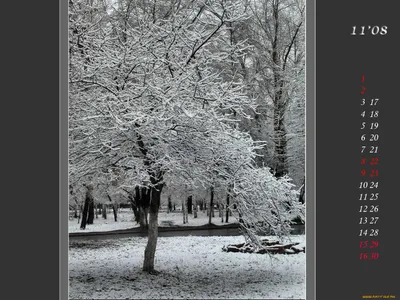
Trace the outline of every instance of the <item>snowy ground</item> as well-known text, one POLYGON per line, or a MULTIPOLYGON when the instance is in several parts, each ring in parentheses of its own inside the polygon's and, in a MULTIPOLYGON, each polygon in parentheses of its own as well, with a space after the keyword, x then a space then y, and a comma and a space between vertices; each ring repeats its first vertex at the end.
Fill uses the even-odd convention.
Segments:
MULTIPOLYGON (((159 238, 156 255, 156 269, 162 272, 156 276, 143 273, 141 269, 146 242, 146 238, 137 237, 94 241, 71 241, 69 255, 70 299, 305 299, 305 274, 306 260, 305 253, 289 255, 277 255, 271 256, 258 254, 236 253, 226 253, 220 249, 227 244, 244 242, 244 237, 197 237, 189 236, 187 237, 171 237, 159 238)), ((298 242, 305 246, 305 235, 291 237, 291 241, 298 242)), ((269 238, 275 241, 275 236, 269 238)))
MULTIPOLYGON (((69 232, 91 232, 108 231, 133 228, 140 226, 134 220, 134 215, 132 210, 128 209, 120 209, 117 216, 117 222, 114 221, 114 217, 112 212, 107 214, 107 219, 103 219, 100 214, 97 219, 94 219, 94 224, 87 225, 85 230, 80 230, 80 221, 78 224, 78 219, 72 218, 69 219, 69 232)), ((193 218, 193 214, 188 214, 188 223, 183 224, 183 219, 182 212, 176 211, 177 212, 168 213, 165 211, 160 211, 159 216, 159 226, 168 226, 172 225, 187 226, 198 226, 208 224, 208 215, 204 212, 200 211, 197 218, 193 218)), ((216 225, 224 225, 227 223, 222 223, 220 217, 218 217, 218 211, 216 211, 215 216, 211 221, 216 225)), ((230 219, 230 223, 237 221, 233 215, 230 219)))

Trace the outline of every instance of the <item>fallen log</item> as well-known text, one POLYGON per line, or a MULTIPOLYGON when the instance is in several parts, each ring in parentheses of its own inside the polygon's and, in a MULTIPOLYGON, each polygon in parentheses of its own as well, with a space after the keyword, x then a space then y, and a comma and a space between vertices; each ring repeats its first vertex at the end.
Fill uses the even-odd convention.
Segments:
POLYGON ((305 252, 305 247, 299 246, 299 243, 280 244, 280 242, 276 241, 262 240, 261 245, 263 247, 256 247, 249 243, 232 244, 225 246, 221 249, 225 252, 240 252, 244 253, 271 254, 296 254, 301 252, 305 252))

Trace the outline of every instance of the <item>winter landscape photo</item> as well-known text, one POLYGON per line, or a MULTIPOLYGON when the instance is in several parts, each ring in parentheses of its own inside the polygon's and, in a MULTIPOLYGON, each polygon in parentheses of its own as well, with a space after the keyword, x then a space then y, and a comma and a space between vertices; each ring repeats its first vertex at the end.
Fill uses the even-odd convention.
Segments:
POLYGON ((306 294, 305 99, 305 0, 69 0, 69 209, 68 240, 69 299, 305 299, 306 294))

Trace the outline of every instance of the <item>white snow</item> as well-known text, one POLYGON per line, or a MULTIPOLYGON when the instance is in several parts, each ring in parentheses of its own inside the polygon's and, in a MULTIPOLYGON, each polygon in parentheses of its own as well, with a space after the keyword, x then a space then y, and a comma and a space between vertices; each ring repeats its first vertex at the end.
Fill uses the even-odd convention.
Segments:
MULTIPOLYGON (((107 219, 103 219, 100 215, 94 219, 94 223, 86 226, 84 230, 80 229, 80 223, 78 219, 72 218, 69 219, 69 232, 98 232, 109 231, 139 227, 139 225, 134 220, 134 215, 132 210, 128 209, 120 209, 117 215, 117 222, 114 221, 114 217, 112 212, 107 214, 107 219)), ((178 211, 169 213, 165 211, 159 211, 159 226, 169 226, 169 224, 183 226, 199 226, 208 224, 209 219, 206 213, 201 211, 197 213, 198 218, 194 218, 192 213, 188 215, 188 223, 183 224, 183 219, 182 212, 178 211)), ((227 223, 222 223, 220 217, 218 217, 218 212, 216 209, 214 218, 212 218, 212 223, 216 225, 226 225, 227 223)), ((229 219, 229 223, 236 223, 237 219, 232 215, 229 219)))
MULTIPOLYGON (((155 263, 156 270, 162 272, 157 276, 143 273, 141 269, 147 238, 136 237, 107 240, 70 241, 71 246, 69 254, 70 298, 75 299, 305 299, 305 277, 306 258, 305 253, 286 255, 279 254, 270 256, 259 254, 237 253, 227 253, 222 251, 222 247, 229 244, 244 242, 244 238, 240 236, 228 236, 202 237, 189 236, 185 237, 162 237, 158 239, 155 263)), ((291 237, 291 242, 300 242, 300 246, 305 246, 305 235, 291 237)), ((277 237, 264 237, 273 240, 277 237)))

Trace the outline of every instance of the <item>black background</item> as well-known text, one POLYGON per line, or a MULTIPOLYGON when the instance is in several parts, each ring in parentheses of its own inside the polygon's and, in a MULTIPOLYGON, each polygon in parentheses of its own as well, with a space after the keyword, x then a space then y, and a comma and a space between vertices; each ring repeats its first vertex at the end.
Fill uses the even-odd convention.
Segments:
POLYGON ((398 172, 400 167, 398 155, 399 109, 398 78, 399 59, 397 42, 400 31, 395 1, 356 1, 319 1, 316 5, 316 231, 316 298, 325 300, 336 299, 362 299, 362 295, 394 295, 400 298, 400 281, 396 271, 400 265, 397 245, 399 236, 398 216, 400 211, 398 172), (360 146, 373 144, 360 142, 361 134, 371 132, 359 130, 362 121, 373 121, 367 118, 362 120, 361 89, 362 85, 366 86, 365 98, 369 102, 371 98, 379 98, 379 128, 375 131, 380 134, 379 144, 379 185, 375 192, 380 192, 380 199, 375 203, 358 200, 360 193, 359 185, 361 181, 373 181, 360 177, 361 159, 360 146), (360 228, 379 228, 380 232, 378 237, 380 258, 376 261, 360 261, 359 240, 374 239, 358 237, 360 228), (369 26, 388 26, 388 35, 374 35, 369 34, 352 36, 353 26, 369 26), (380 217, 379 225, 362 227, 358 224, 360 216, 376 216, 380 217), (361 204, 379 204, 381 210, 376 214, 360 214, 358 211, 361 204), (365 82, 361 83, 362 75, 365 75, 365 82))
MULTIPOLYGON (((398 149, 399 123, 398 69, 400 65, 397 43, 400 31, 395 1, 354 1, 319 1, 316 5, 316 169, 317 234, 316 239, 316 287, 318 300, 343 299, 358 299, 367 294, 391 294, 400 297, 397 270, 400 265, 397 252, 399 203, 398 192, 399 182, 397 172, 399 168, 398 149), (366 97, 379 97, 380 171, 379 183, 380 201, 380 259, 375 262, 359 262, 359 209, 360 156, 360 94, 361 75, 365 75, 366 97), (389 27, 387 36, 350 36, 354 25, 385 25, 389 27)), ((48 0, 32 2, 4 2, 2 8, 3 15, 0 24, 3 29, 1 52, 2 64, 1 148, 2 160, 2 269, 2 296, 9 299, 59 299, 59 171, 59 90, 59 1, 48 0)))
POLYGON ((1 140, 1 231, 1 299, 59 299, 59 176, 59 33, 58 29, 59 1, 50 0, 46 1, 9 1, 2 3, 0 24, 1 30, 1 116, 0 120, 1 140))

